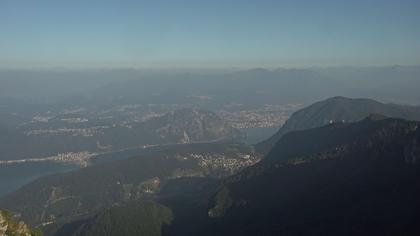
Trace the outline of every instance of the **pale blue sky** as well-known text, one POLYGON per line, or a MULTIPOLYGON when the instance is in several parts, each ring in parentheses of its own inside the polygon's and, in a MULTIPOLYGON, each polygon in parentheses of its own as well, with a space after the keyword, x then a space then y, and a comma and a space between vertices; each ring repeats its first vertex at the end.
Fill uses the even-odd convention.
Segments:
POLYGON ((420 64, 420 0, 354 0, 350 1, 330 0, 292 0, 288 1, 274 0, 194 0, 115 1, 97 0, 0 0, 0 67, 137 67, 142 68, 203 67, 293 67, 359 65, 365 66, 376 65, 409 65, 420 64))

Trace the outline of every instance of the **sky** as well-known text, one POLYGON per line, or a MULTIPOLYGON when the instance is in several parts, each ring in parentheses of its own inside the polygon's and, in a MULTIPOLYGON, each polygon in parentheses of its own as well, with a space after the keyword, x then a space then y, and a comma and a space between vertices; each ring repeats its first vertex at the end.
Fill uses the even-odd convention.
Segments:
POLYGON ((62 67, 89 67, 182 68, 287 67, 420 65, 420 0, 292 0, 288 1, 278 0, 152 0, 148 1, 110 0, 0 0, 0 68, 62 67))

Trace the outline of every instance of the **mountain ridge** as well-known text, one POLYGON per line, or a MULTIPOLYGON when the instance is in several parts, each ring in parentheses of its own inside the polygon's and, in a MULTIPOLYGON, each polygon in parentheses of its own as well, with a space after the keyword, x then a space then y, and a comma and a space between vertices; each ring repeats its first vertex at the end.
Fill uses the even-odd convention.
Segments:
POLYGON ((198 227, 196 232, 208 232, 204 235, 278 235, 282 234, 291 235, 361 235, 396 234, 415 235, 420 231, 418 227, 419 205, 417 199, 420 195, 420 189, 417 184, 420 179, 420 145, 418 141, 420 137, 419 122, 388 118, 378 120, 370 117, 358 122, 334 124, 308 130, 296 131, 283 136, 276 145, 282 145, 282 148, 273 148, 269 155, 258 164, 226 179, 220 187, 217 194, 213 196, 214 204, 209 210, 209 220, 198 227), (332 133, 346 135, 340 140, 336 141, 337 135, 321 140, 314 139, 315 144, 308 144, 307 140, 314 137, 313 132, 324 136, 332 133), (292 149, 285 149, 289 143, 283 139, 293 139, 292 143, 298 141, 292 149))
POLYGON ((391 103, 387 104, 370 99, 362 98, 348 98, 340 96, 336 96, 315 103, 294 113, 279 130, 277 133, 265 141, 256 144, 256 150, 266 155, 274 145, 282 136, 291 131, 301 130, 318 127, 335 122, 354 122, 362 120, 372 114, 376 114, 394 118, 400 118, 410 120, 420 120, 420 106, 409 106, 399 105, 391 103))

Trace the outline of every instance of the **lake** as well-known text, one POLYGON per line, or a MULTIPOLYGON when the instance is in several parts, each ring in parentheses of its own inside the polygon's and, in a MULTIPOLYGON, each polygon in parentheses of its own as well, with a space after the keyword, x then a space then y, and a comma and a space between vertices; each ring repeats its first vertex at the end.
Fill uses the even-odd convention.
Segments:
MULTIPOLYGON (((26 184, 40 177, 55 173, 64 172, 80 169, 80 166, 66 163, 50 162, 47 161, 43 162, 32 162, 11 164, 3 165, 5 164, 0 165, 0 197, 16 190, 26 184)), ((110 161, 116 161, 139 155, 147 151, 141 148, 133 148, 125 150, 112 152, 95 156, 91 160, 91 164, 97 164, 110 161)), ((266 128, 252 128, 241 130, 246 132, 247 136, 245 143, 250 144, 254 144, 265 140, 273 135, 279 128, 277 127, 270 127, 266 128)), ((157 146, 156 149, 160 149, 157 146)))
POLYGON ((246 138, 244 142, 247 144, 248 144, 252 145, 260 142, 266 140, 276 133, 279 129, 279 127, 265 127, 261 128, 260 127, 256 128, 252 128, 242 129, 240 130, 246 133, 246 138))
POLYGON ((53 173, 69 171, 81 168, 76 165, 58 163, 54 162, 29 162, 27 163, 23 163, 0 165, 0 197, 5 195, 16 190, 22 186, 40 177, 53 173))

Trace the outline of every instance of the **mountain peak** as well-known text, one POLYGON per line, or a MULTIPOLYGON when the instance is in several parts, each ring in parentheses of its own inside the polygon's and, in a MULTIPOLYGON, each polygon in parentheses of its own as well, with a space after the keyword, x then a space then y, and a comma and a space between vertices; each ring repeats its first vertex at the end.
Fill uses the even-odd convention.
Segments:
POLYGON ((280 129, 276 134, 266 141, 265 141, 256 145, 257 150, 263 153, 267 153, 282 136, 292 131, 309 129, 319 127, 338 122, 342 123, 357 122, 365 119, 372 120, 380 120, 386 117, 395 118, 399 118, 409 120, 420 120, 420 108, 413 106, 407 106, 391 104, 385 104, 371 99, 357 98, 349 98, 340 96, 336 96, 313 104, 294 113, 292 115, 280 129))

